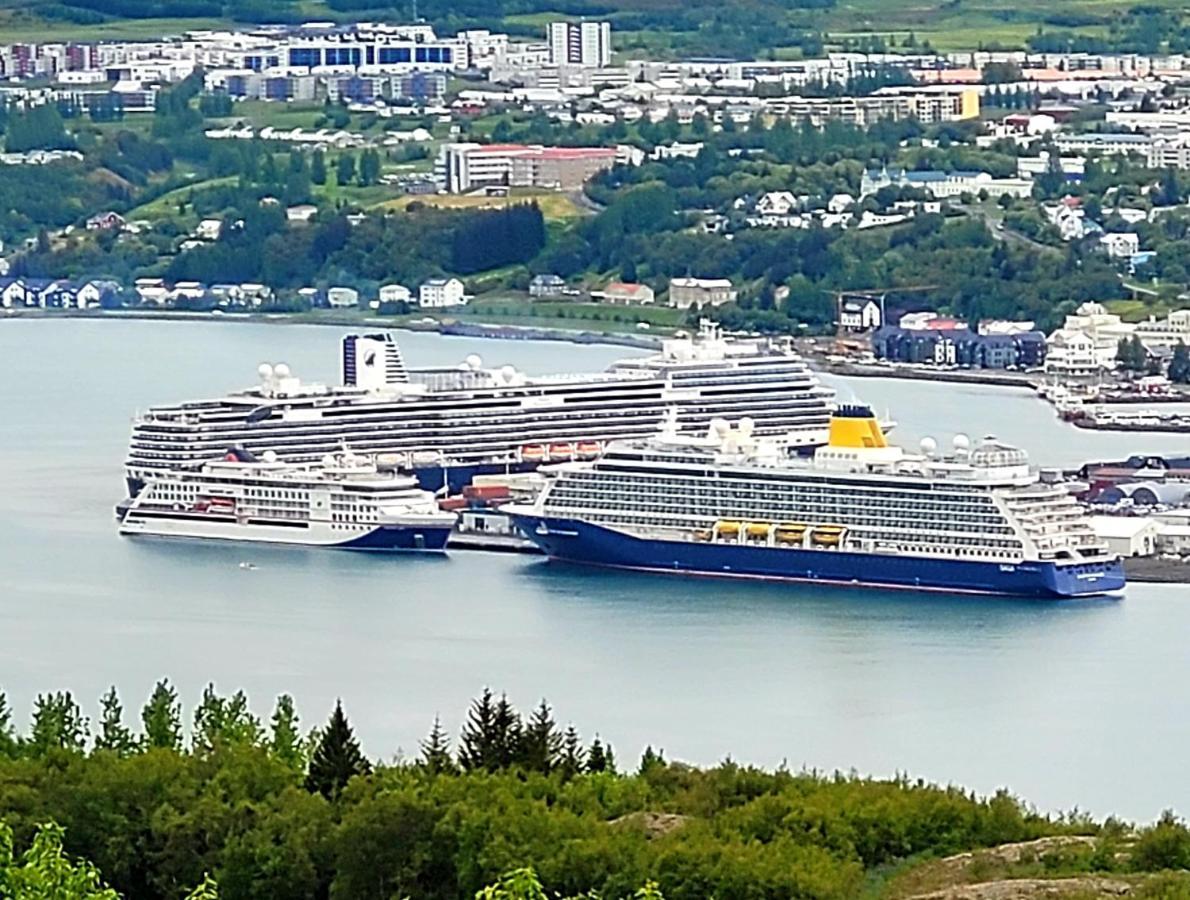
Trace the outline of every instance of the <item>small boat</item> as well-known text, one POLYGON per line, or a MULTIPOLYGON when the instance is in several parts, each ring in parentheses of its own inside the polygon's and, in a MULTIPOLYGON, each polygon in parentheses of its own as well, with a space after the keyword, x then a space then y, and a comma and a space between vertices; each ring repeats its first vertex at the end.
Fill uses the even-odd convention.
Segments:
POLYGON ((244 561, 239 563, 239 568, 242 570, 255 570, 258 568, 253 562, 244 561))
POLYGON ((728 538, 734 538, 738 536, 742 526, 739 522, 728 520, 721 520, 715 524, 715 532, 719 537, 728 538))
POLYGON ((548 454, 550 461, 557 460, 561 461, 566 460, 571 460, 574 456, 574 446, 568 442, 558 442, 549 444, 548 454))
POLYGON ((546 454, 546 450, 544 446, 539 444, 524 445, 520 449, 520 456, 522 461, 527 462, 539 462, 545 459, 546 454))
POLYGON ((800 545, 803 541, 807 526, 801 523, 782 523, 777 526, 775 530, 775 538, 778 543, 790 545, 800 545))
POLYGON ((746 527, 746 534, 748 538, 753 540, 758 539, 763 540, 767 540, 772 526, 767 523, 749 523, 746 527))
POLYGON ((598 457, 602 450, 602 445, 596 441, 580 441, 577 445, 576 450, 576 454, 579 459, 586 460, 594 459, 598 457))

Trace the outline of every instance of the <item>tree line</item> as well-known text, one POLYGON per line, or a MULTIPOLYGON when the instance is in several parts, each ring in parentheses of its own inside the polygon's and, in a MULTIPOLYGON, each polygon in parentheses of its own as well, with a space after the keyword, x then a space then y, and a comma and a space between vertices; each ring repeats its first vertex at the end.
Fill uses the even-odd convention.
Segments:
MULTIPOLYGON (((175 687, 159 681, 132 725, 114 688, 103 694, 94 725, 68 691, 38 695, 28 728, 18 731, 6 701, 0 696, 0 877, 7 866, 29 880, 38 878, 38 860, 96 873, 122 897, 179 899, 208 883, 224 898, 423 898, 634 897, 645 886, 671 900, 703 900, 707 897, 854 899, 877 872, 920 855, 941 855, 1058 833, 1103 834, 1106 827, 1084 818, 1056 819, 1039 815, 1004 792, 987 798, 902 777, 888 780, 751 768, 728 760, 707 770, 672 762, 651 748, 626 772, 609 745, 597 737, 585 742, 573 726, 561 726, 544 700, 525 716, 506 697, 485 689, 471 704, 453 747, 437 718, 414 755, 374 760, 363 752, 341 703, 323 726, 304 731, 291 697, 279 697, 267 722, 254 712, 242 691, 225 696, 209 685, 187 718, 175 687)), ((1146 865, 1190 860, 1190 832, 1173 820, 1150 841, 1146 865)), ((12 894, 17 897, 103 897, 107 894, 12 894)))

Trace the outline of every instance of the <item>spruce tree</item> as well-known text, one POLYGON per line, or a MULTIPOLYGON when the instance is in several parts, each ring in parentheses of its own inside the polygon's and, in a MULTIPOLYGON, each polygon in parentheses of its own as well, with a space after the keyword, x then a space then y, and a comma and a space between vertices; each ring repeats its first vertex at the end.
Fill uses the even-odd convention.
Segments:
POLYGON ((508 699, 506 694, 502 694, 495 711, 493 741, 494 754, 489 769, 494 771, 510 767, 520 757, 522 738, 522 725, 520 716, 508 699))
POLYGON ((596 773, 609 771, 610 750, 610 744, 606 749, 597 734, 587 752, 586 771, 590 773, 596 773))
POLYGON ((146 747, 180 750, 182 742, 181 713, 181 705, 176 691, 166 678, 156 684, 149 700, 142 710, 141 717, 144 730, 144 742, 146 747))
POLYGON ((455 766, 451 755, 449 740, 439 718, 436 714, 429 736, 420 743, 422 754, 422 765, 433 774, 449 774, 455 772, 455 766))
POLYGON ((282 694, 277 699, 271 722, 271 735, 269 743, 269 749, 273 757, 294 771, 302 771, 305 766, 305 758, 299 728, 299 718, 296 712, 293 699, 289 694, 282 694))
POLYGON ((538 707, 525 725, 518 762, 526 769, 547 774, 556 766, 562 746, 562 737, 558 731, 549 705, 543 698, 538 707))
POLYGON ((356 164, 354 155, 348 152, 344 152, 338 157, 336 167, 337 185, 341 187, 349 184, 353 179, 356 169, 356 164))
POLYGON ((0 690, 0 756, 15 756, 19 746, 18 740, 12 720, 12 713, 5 693, 0 690))
POLYGON ((100 700, 102 712, 99 731, 95 738, 95 749, 108 751, 120 757, 127 757, 136 751, 138 742, 130 730, 123 722, 124 711, 114 684, 100 700))
POLYGON ((459 764, 465 770, 472 771, 487 767, 493 757, 492 743, 495 730, 495 720, 496 708, 493 695, 490 689, 485 687, 480 697, 473 700, 460 735, 459 764))
POLYGON ((335 800, 353 776, 369 774, 372 767, 362 753, 348 721, 342 710, 341 701, 337 701, 336 706, 311 758, 306 781, 307 791, 320 793, 329 800, 335 800))
POLYGON ((567 727, 563 740, 562 749, 557 768, 565 781, 579 774, 584 770, 585 758, 585 752, 575 726, 572 724, 567 727))
POLYGON ((642 755, 639 768, 639 774, 644 775, 654 769, 659 767, 664 768, 666 765, 663 754, 663 750, 655 752, 649 744, 642 755))
POLYGON ((326 184, 327 174, 324 151, 320 149, 314 152, 312 156, 310 171, 310 177, 312 182, 317 185, 322 185, 326 184))

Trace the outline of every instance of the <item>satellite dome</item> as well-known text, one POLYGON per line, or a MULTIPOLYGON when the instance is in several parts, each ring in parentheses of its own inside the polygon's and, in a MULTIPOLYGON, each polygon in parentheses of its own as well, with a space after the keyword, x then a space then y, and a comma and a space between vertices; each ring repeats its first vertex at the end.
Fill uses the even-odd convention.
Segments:
POLYGON ((267 363, 262 363, 258 368, 258 374, 262 380, 266 381, 272 379, 274 372, 273 367, 267 363))
POLYGON ((739 422, 737 427, 740 434, 746 437, 752 435, 755 429, 755 421, 750 417, 744 417, 739 422))
POLYGON ((479 370, 482 366, 482 358, 477 354, 469 354, 465 359, 465 363, 471 370, 479 370))
POLYGON ((927 436, 922 438, 920 442, 920 448, 923 455, 929 456, 933 456, 937 449, 937 441, 932 437, 927 436))
POLYGON ((271 450, 266 450, 262 455, 263 460, 267 463, 273 463, 277 461, 277 455, 275 451, 271 450))
POLYGON ((280 362, 275 365, 273 370, 276 377, 280 379, 286 378, 291 375, 291 371, 288 365, 284 362, 280 362))
POLYGON ((334 466, 336 461, 334 456, 331 454, 327 454, 322 457, 322 462, 323 466, 329 468, 334 466))
POLYGON ((952 443, 953 447, 956 452, 964 452, 968 450, 970 446, 970 438, 965 434, 959 433, 954 435, 952 443))
POLYGON ((512 383, 516 376, 517 372, 514 366, 510 364, 506 364, 501 369, 501 375, 506 383, 512 383))
POLYGON ((726 420, 722 418, 715 418, 711 420, 710 426, 712 433, 721 437, 727 434, 730 430, 730 423, 726 420))

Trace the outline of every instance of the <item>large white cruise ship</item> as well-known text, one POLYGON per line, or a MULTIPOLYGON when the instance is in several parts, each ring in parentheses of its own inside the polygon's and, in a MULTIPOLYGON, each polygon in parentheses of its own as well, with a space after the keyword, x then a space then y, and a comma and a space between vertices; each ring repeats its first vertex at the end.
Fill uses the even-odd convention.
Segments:
POLYGON ((830 441, 809 459, 790 457, 769 441, 758 440, 746 421, 736 429, 718 421, 703 441, 674 434, 612 444, 598 461, 551 467, 551 480, 533 504, 503 507, 522 531, 552 558, 579 563, 655 571, 935 590, 1055 597, 1094 595, 1119 590, 1125 585, 1121 561, 1096 537, 1084 513, 1063 485, 1041 482, 1022 451, 990 438, 971 448, 967 439, 956 439, 954 454, 942 457, 928 440, 918 455, 887 444, 877 422, 865 407, 841 408, 832 419, 830 441))
POLYGON ((375 466, 374 462, 348 453, 330 457, 313 467, 279 462, 272 453, 258 460, 241 451, 230 451, 223 459, 203 463, 193 468, 162 471, 152 476, 140 492, 117 508, 120 534, 126 535, 252 541, 367 550, 443 551, 457 515, 440 510, 433 495, 419 487, 414 478, 375 466))
POLYGON ((282 364, 261 366, 258 386, 216 399, 153 407, 135 420, 125 469, 131 496, 155 473, 220 457, 231 446, 259 454, 270 450, 286 462, 314 461, 346 447, 367 455, 396 455, 396 463, 414 470, 425 487, 459 489, 476 473, 526 469, 545 461, 595 457, 609 440, 651 435, 675 410, 682 430, 703 432, 716 417, 752 417, 759 434, 779 436, 808 448, 825 442, 834 393, 820 383, 787 340, 728 338, 708 321, 697 336, 668 339, 656 354, 622 360, 600 374, 529 377, 509 366, 487 370, 474 355, 461 366, 407 371, 391 335, 348 335, 343 342, 343 386, 333 387, 302 382, 282 364))

